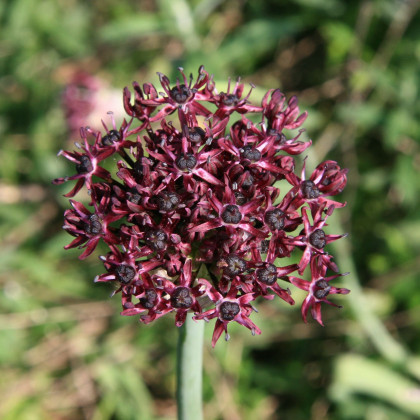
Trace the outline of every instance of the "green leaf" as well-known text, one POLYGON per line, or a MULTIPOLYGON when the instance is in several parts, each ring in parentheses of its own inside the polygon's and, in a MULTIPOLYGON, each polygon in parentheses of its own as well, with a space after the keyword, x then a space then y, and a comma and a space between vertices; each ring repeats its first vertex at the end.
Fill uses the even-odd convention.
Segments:
POLYGON ((98 34, 99 40, 103 42, 116 42, 127 41, 127 39, 134 39, 146 36, 157 32, 161 32, 163 28, 156 14, 150 14, 144 13, 140 15, 128 16, 116 21, 112 22, 99 29, 98 34))
POLYGON ((302 24, 299 20, 293 17, 288 18, 266 19, 255 19, 240 27, 236 33, 229 39, 225 42, 217 52, 217 55, 224 64, 229 63, 239 66, 246 71, 252 69, 255 64, 257 59, 275 48, 278 43, 281 39, 294 34, 301 28, 302 24))
POLYGON ((328 22, 321 30, 323 34, 327 41, 328 54, 331 64, 337 64, 343 61, 353 45, 355 41, 355 36, 354 29, 350 27, 345 23, 338 21, 328 22))
POLYGON ((420 416, 420 410, 418 385, 407 377, 393 370, 383 363, 377 362, 355 354, 350 354, 339 357, 335 365, 334 377, 333 382, 330 388, 330 393, 333 399, 337 402, 344 402, 349 398, 357 398, 359 394, 380 400, 387 404, 390 404, 409 414, 416 416, 420 416))
POLYGON ((337 110, 339 118, 344 122, 350 122, 355 125, 364 129, 368 129, 378 124, 382 116, 382 110, 380 106, 376 104, 367 102, 365 103, 360 103, 356 104, 348 103, 337 106, 337 110))

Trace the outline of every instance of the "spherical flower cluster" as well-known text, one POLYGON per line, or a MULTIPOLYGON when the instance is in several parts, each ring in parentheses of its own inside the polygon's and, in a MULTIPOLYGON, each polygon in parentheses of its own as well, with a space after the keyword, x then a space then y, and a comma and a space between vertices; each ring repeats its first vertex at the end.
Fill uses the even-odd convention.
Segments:
POLYGON ((114 282, 122 297, 122 315, 138 315, 143 323, 149 323, 170 312, 174 312, 176 325, 181 327, 190 311, 196 321, 216 319, 212 343, 216 343, 231 322, 238 322, 257 334, 262 332, 249 318, 255 309, 252 304, 259 296, 270 300, 276 296, 290 304, 294 304, 290 290, 279 285, 290 283, 308 292, 301 309, 305 323, 308 310, 321 325, 321 303, 333 304, 328 300, 330 294, 348 293, 348 289, 332 287, 329 282, 341 274, 326 277, 327 270, 339 271, 327 249, 329 243, 343 236, 326 234, 327 220, 334 210, 345 205, 329 198, 341 192, 346 184, 346 172, 333 161, 323 161, 307 179, 304 160, 300 176, 295 174, 295 156, 305 151, 312 142, 299 140, 302 129, 293 137, 285 131, 299 128, 308 116, 306 112, 300 114, 296 96, 287 101, 279 89, 268 90, 259 107, 249 103, 251 90, 244 96, 244 86, 239 79, 233 87, 228 82, 227 92, 218 92, 213 79, 201 66, 197 78, 187 78, 180 68, 182 78, 172 85, 166 75, 158 74, 164 93, 158 93, 154 85, 146 83, 141 87, 134 82, 134 98, 127 87, 123 94, 124 108, 130 118, 117 127, 112 118, 112 128, 104 124, 103 134, 86 127, 79 130, 84 144, 77 144, 79 151, 58 153, 75 163, 76 175, 53 180, 57 184, 76 179, 76 184, 66 196, 72 198, 83 188, 87 189, 90 199, 89 208, 70 198, 72 209, 66 210, 64 228, 76 238, 65 248, 82 248, 81 260, 90 255, 101 240, 109 247, 109 253, 101 256, 106 272, 96 277, 96 282, 114 282), (298 264, 282 264, 282 260, 296 253, 301 257, 298 264), (293 276, 293 272, 301 276, 307 267, 310 271, 309 280, 293 276))

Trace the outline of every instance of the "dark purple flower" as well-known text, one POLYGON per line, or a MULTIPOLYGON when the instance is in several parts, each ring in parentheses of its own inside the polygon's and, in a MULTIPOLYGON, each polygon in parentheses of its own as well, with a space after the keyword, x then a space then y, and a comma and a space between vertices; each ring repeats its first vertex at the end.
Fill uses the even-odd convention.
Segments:
POLYGON ((337 208, 344 207, 346 203, 341 203, 325 197, 339 194, 344 188, 347 182, 347 169, 341 169, 336 162, 328 161, 319 164, 308 180, 305 179, 305 169, 306 159, 303 165, 301 178, 297 177, 294 173, 288 173, 287 178, 290 184, 295 187, 290 190, 289 195, 294 197, 293 207, 297 208, 301 207, 304 203, 308 203, 311 209, 312 213, 315 213, 318 207, 324 202, 328 207, 332 205, 337 208))
POLYGON ((192 262, 191 259, 187 259, 181 271, 181 273, 176 284, 169 280, 162 278, 163 290, 168 294, 172 310, 176 312, 175 322, 178 327, 182 325, 185 321, 188 310, 191 310, 196 313, 201 313, 201 307, 198 302, 197 298, 203 294, 199 286, 193 286, 192 262))
POLYGON ((140 315, 140 321, 145 324, 147 324, 165 315, 173 310, 167 297, 167 293, 163 289, 160 283, 153 281, 151 276, 147 272, 141 273, 141 286, 129 286, 122 289, 122 304, 123 310, 120 315, 127 316, 131 316, 140 315))
POLYGON ((295 136, 285 131, 300 128, 308 114, 299 112, 296 96, 289 100, 277 89, 268 91, 259 107, 250 103, 251 90, 244 96, 244 85, 238 80, 233 87, 229 80, 226 92, 218 92, 213 79, 201 66, 196 77, 187 77, 180 68, 181 76, 172 83, 167 76, 158 73, 163 94, 150 83, 133 83, 134 95, 126 88, 123 95, 125 109, 130 118, 118 127, 111 114, 111 124, 101 132, 84 127, 80 132, 83 142, 75 152, 59 152, 75 165, 75 175, 54 180, 57 185, 74 179, 75 185, 66 196, 73 197, 85 187, 88 204, 70 200, 73 209, 66 210, 64 228, 75 238, 66 248, 82 248, 81 260, 90 255, 101 241, 110 250, 101 258, 106 272, 94 278, 96 282, 109 282, 115 286, 114 294, 121 293, 123 316, 139 315, 141 322, 147 324, 169 313, 174 313, 176 325, 181 327, 190 311, 196 320, 216 319, 212 342, 213 347, 223 332, 227 333, 229 323, 237 322, 258 335, 262 331, 250 320, 256 300, 279 298, 292 306, 295 302, 287 285, 292 284, 309 292, 302 308, 305 321, 308 308, 321 323, 320 304, 331 294, 349 292, 329 285, 329 281, 338 276, 325 277, 327 269, 338 270, 331 255, 326 252, 327 245, 345 235, 329 234, 326 221, 334 209, 345 205, 327 198, 341 192, 345 186, 347 171, 332 161, 321 162, 309 178, 305 179, 305 163, 300 177, 295 174, 296 156, 306 150, 313 142, 300 140, 303 128, 295 136), (308 266, 311 271, 311 282, 291 275, 296 271, 301 275, 308 266), (197 274, 205 265, 209 279, 197 278, 197 274), (284 259, 300 255, 299 265, 284 259), (250 113, 259 115, 259 123, 248 118, 250 113))
POLYGON ((73 200, 69 200, 74 209, 66 210, 64 217, 65 221, 63 227, 67 232, 76 237, 69 245, 65 246, 65 249, 76 248, 85 248, 84 252, 80 255, 79 259, 84 259, 92 253, 101 239, 110 246, 111 250, 120 242, 115 230, 109 225, 114 221, 119 219, 119 217, 106 212, 106 207, 102 206, 97 207, 96 212, 92 213, 82 204, 73 200))
POLYGON ((269 129, 274 130, 280 134, 285 129, 295 129, 301 126, 308 116, 306 111, 299 116, 298 100, 296 96, 291 97, 285 107, 286 98, 282 92, 278 89, 272 89, 267 92, 263 99, 262 103, 263 113, 267 120, 269 129))
POLYGON ((213 95, 209 89, 207 83, 210 77, 202 65, 199 70, 199 74, 194 84, 192 74, 188 82, 182 68, 179 68, 182 76, 182 80, 177 79, 175 85, 171 86, 169 78, 161 73, 158 73, 161 85, 165 92, 166 96, 159 96, 155 87, 150 83, 143 85, 143 91, 137 83, 133 84, 135 92, 135 103, 131 106, 131 95, 127 88, 124 91, 124 103, 126 111, 129 115, 137 118, 141 121, 153 122, 158 121, 178 110, 182 120, 185 120, 187 114, 200 115, 207 117, 212 113, 208 110, 197 101, 208 101, 212 99, 213 95), (164 106, 156 115, 151 116, 158 106, 164 106))
POLYGON ((214 318, 217 318, 212 339, 213 348, 224 330, 226 342, 230 337, 226 328, 230 322, 235 321, 251 330, 252 334, 261 334, 261 330, 248 318, 254 309, 249 303, 255 299, 253 293, 244 294, 238 296, 238 292, 235 287, 231 287, 224 297, 211 283, 204 279, 200 279, 199 283, 205 286, 207 295, 215 305, 215 307, 202 313, 195 315, 194 320, 203 319, 207 321, 214 318))
POLYGON ((107 181, 111 181, 111 176, 110 172, 99 165, 99 164, 114 152, 111 150, 102 150, 100 146, 101 137, 99 133, 95 133, 87 129, 80 128, 80 133, 81 137, 83 140, 83 146, 77 143, 76 146, 83 152, 69 152, 61 150, 58 154, 64 156, 69 160, 74 163, 77 174, 62 178, 58 178, 53 181, 54 184, 61 184, 70 180, 78 180, 75 186, 70 192, 65 195, 67 197, 74 197, 85 184, 88 190, 91 190, 93 182, 92 179, 94 175, 107 181), (90 134, 96 139, 93 145, 89 145, 88 138, 90 134))
POLYGON ((319 257, 311 259, 311 280, 307 281, 293 276, 288 277, 291 283, 299 288, 308 292, 308 294, 303 303, 302 308, 302 316, 304 321, 307 322, 307 313, 310 309, 313 318, 322 325, 323 325, 321 314, 321 304, 324 303, 341 308, 341 307, 327 300, 327 296, 334 294, 348 294, 350 290, 343 288, 338 288, 331 286, 329 282, 341 276, 347 275, 349 273, 340 274, 328 277, 325 277, 327 268, 319 257))
POLYGON ((347 235, 327 235, 323 229, 326 225, 327 217, 331 215, 334 208, 333 204, 327 211, 325 217, 322 218, 326 202, 324 202, 318 209, 314 216, 313 224, 311 224, 308 216, 306 207, 302 207, 302 213, 304 228, 302 234, 290 240, 290 243, 296 246, 302 247, 304 250, 302 257, 299 264, 299 274, 302 274, 307 266, 315 256, 319 256, 320 261, 325 265, 334 271, 338 272, 338 268, 332 260, 332 256, 326 253, 324 249, 326 245, 347 235))
POLYGON ((232 92, 230 91, 231 85, 231 81, 229 78, 228 83, 227 92, 222 92, 214 96, 211 101, 215 103, 217 107, 217 110, 214 115, 216 119, 222 120, 230 115, 235 111, 241 114, 244 114, 250 112, 261 112, 261 107, 254 106, 249 103, 248 100, 254 87, 252 84, 251 88, 248 94, 242 99, 242 94, 244 89, 244 85, 240 81, 239 77, 236 82, 232 92))

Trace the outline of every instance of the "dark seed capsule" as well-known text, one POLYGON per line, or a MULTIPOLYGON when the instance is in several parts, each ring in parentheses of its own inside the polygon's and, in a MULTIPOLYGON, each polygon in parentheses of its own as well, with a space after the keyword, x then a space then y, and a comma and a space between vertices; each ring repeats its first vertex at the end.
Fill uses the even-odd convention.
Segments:
POLYGON ((193 143, 200 143, 204 140, 205 136, 205 132, 202 128, 198 127, 188 128, 188 139, 193 143))
POLYGON ((135 271, 133 267, 129 265, 123 264, 122 264, 118 266, 117 267, 115 271, 116 278, 120 283, 127 284, 133 279, 135 275, 135 271))
POLYGON ((222 99, 223 104, 227 106, 236 106, 238 103, 239 102, 239 98, 234 94, 227 94, 221 93, 222 99))
POLYGON ((102 231, 102 225, 99 218, 96 214, 93 214, 89 216, 89 222, 85 224, 85 231, 87 234, 96 235, 101 233, 102 231))
POLYGON ((230 254, 223 260, 226 264, 223 269, 225 275, 230 276, 228 277, 233 277, 242 273, 247 269, 246 261, 242 259, 236 255, 232 254, 230 254))
POLYGON ((331 180, 329 177, 325 177, 322 181, 321 183, 323 186, 327 186, 331 184, 332 181, 331 180))
POLYGON ((90 172, 93 170, 93 166, 90 159, 87 155, 82 155, 79 159, 79 164, 76 164, 76 170, 78 174, 81 174, 90 172))
POLYGON ((167 192, 165 191, 158 196, 157 200, 157 204, 160 211, 165 212, 169 212, 174 210, 179 205, 180 201, 179 197, 176 193, 172 192, 167 192))
POLYGON ((184 104, 189 99, 191 95, 191 91, 188 87, 183 84, 175 86, 170 90, 170 96, 173 100, 179 104, 184 104))
POLYGON ((251 217, 250 216, 249 221, 252 222, 253 226, 257 229, 261 229, 264 225, 261 221, 255 218, 251 217))
POLYGON ((256 270, 256 275, 259 281, 260 281, 265 284, 270 286, 274 284, 276 282, 277 278, 277 270, 276 268, 273 264, 267 263, 265 268, 260 268, 256 270))
POLYGON ((307 180, 302 182, 301 188, 303 196, 308 199, 314 199, 319 197, 320 193, 313 181, 307 180))
POLYGON ((134 162, 133 170, 136 175, 141 178, 142 177, 143 177, 144 170, 143 166, 144 166, 140 160, 134 162))
POLYGON ((316 282, 316 286, 317 290, 314 292, 314 296, 319 299, 322 299, 326 297, 329 293, 331 289, 331 287, 328 283, 328 282, 323 279, 320 280, 316 282))
POLYGON ((194 156, 194 155, 187 153, 186 155, 182 155, 177 158, 175 162, 179 169, 184 170, 189 169, 187 170, 192 170, 196 165, 197 164, 197 160, 194 156))
POLYGON ((145 239, 146 244, 153 250, 156 251, 161 251, 165 249, 167 240, 167 237, 166 233, 161 230, 157 230, 155 231, 150 231, 146 234, 145 239))
POLYGON ((284 212, 281 210, 277 208, 274 209, 266 212, 264 218, 264 220, 267 225, 270 229, 271 230, 280 230, 284 228, 284 212))
POLYGON ((134 192, 132 193, 128 193, 128 201, 129 201, 134 204, 139 204, 141 200, 141 196, 138 192, 134 192))
POLYGON ((250 174, 248 172, 242 184, 242 188, 245 190, 249 189, 254 183, 254 177, 250 174))
POLYGON ((263 240, 262 242, 261 240, 260 247, 260 252, 264 254, 268 252, 269 245, 269 241, 267 240, 263 240))
POLYGON ((257 149, 253 149, 252 146, 244 146, 241 150, 241 154, 243 158, 248 159, 255 162, 260 160, 261 158, 261 152, 257 149))
POLYGON ((221 215, 222 220, 226 223, 232 224, 236 224, 240 222, 242 218, 242 216, 238 206, 234 205, 227 205, 223 211, 221 215))
POLYGON ((320 249, 324 248, 326 244, 325 233, 322 229, 317 229, 309 236, 309 240, 310 244, 316 248, 320 249))
POLYGON ((234 191, 235 200, 237 205, 242 205, 246 203, 246 197, 239 191, 234 191))
POLYGON ((157 294, 155 290, 150 288, 145 290, 145 296, 141 298, 140 297, 140 302, 146 309, 150 309, 154 307, 157 301, 157 294))
POLYGON ((232 321, 235 317, 240 311, 239 303, 226 301, 221 304, 219 309, 220 313, 220 318, 225 321, 232 321))
POLYGON ((275 136, 275 141, 281 144, 282 144, 286 143, 287 139, 285 135, 283 133, 279 133, 277 130, 273 129, 269 129, 267 133, 270 136, 275 136))
POLYGON ((102 137, 101 141, 103 146, 109 146, 118 141, 122 138, 117 130, 110 130, 108 134, 102 137))
POLYGON ((191 307, 193 303, 193 298, 190 293, 190 289, 186 287, 178 287, 172 292, 171 297, 171 303, 174 308, 187 309, 191 307))

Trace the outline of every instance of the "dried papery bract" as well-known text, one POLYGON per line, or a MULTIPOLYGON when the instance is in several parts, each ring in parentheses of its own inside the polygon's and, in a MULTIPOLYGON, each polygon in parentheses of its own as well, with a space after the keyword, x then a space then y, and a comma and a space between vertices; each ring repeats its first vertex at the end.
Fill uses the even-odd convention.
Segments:
POLYGON ((82 259, 92 253, 101 240, 109 247, 109 253, 101 256, 106 272, 95 277, 97 282, 113 282, 122 297, 123 315, 140 315, 140 322, 149 323, 173 311, 177 327, 184 323, 188 312, 192 312, 196 321, 215 319, 213 346, 224 331, 228 339, 228 324, 236 321, 258 335, 262 331, 250 320, 257 297, 272 299, 276 296, 289 304, 294 304, 287 282, 309 293, 302 306, 304 320, 309 309, 316 320, 322 324, 320 305, 332 294, 346 294, 349 290, 332 286, 330 282, 341 275, 325 276, 328 269, 339 271, 328 251, 329 243, 344 236, 329 233, 326 222, 335 209, 345 205, 328 197, 340 194, 346 184, 346 171, 333 161, 321 162, 307 180, 305 174, 305 160, 301 164, 295 158, 312 144, 300 139, 307 113, 300 113, 296 96, 289 99, 278 89, 269 90, 259 106, 250 103, 251 88, 244 96, 244 85, 239 79, 219 93, 212 78, 201 65, 197 77, 187 77, 181 68, 181 78, 173 81, 159 72, 161 90, 149 83, 133 83, 134 95, 125 87, 122 100, 128 117, 118 129, 113 119, 111 129, 104 123, 104 133, 85 128, 80 129, 82 142, 77 151, 59 152, 75 164, 75 174, 55 180, 56 185, 73 179, 77 182, 67 196, 72 198, 85 187, 91 199, 87 206, 70 199, 73 209, 66 210, 64 228, 76 238, 65 248, 82 248, 82 259), (293 272, 301 275, 309 270, 308 281, 295 276, 293 272), (299 264, 291 264, 288 258, 296 254, 299 264), (289 134, 293 129, 299 129, 298 134, 289 134))

